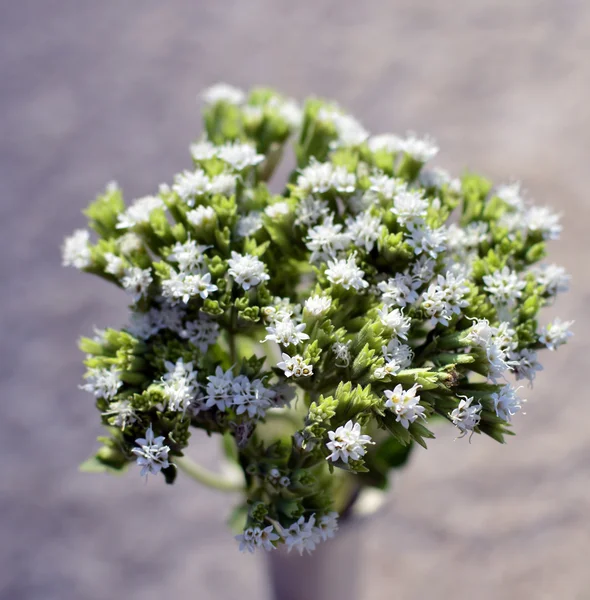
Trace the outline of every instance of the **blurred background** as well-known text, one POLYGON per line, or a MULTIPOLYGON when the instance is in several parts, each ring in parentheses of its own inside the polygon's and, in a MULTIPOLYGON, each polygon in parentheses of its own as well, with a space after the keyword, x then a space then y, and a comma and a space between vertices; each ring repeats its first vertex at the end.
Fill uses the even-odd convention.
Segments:
MULTIPOLYGON (((2 338, 0 442, 0 598, 8 600, 118 600, 267 598, 266 577, 262 558, 240 555, 224 523, 232 500, 181 478, 171 489, 155 478, 146 485, 135 472, 121 478, 78 474, 77 465, 94 451, 100 430, 92 398, 76 388, 83 372, 76 339, 96 326, 121 325, 127 312, 125 296, 97 279, 59 267, 61 238, 86 222, 80 212, 109 179, 118 180, 128 200, 150 193, 189 163, 188 144, 201 132, 197 94, 219 79, 243 87, 266 83, 300 100, 312 93, 336 99, 372 131, 431 133, 443 148, 437 163, 459 174, 467 166, 502 182, 521 178, 533 199, 563 212, 564 237, 552 247, 551 259, 566 266, 574 278, 572 291, 550 312, 576 321, 573 343, 544 359, 545 369, 528 395, 527 414, 517 416, 517 435, 506 447, 484 438, 456 441, 451 427, 443 427, 427 453, 418 449, 409 468, 397 479, 385 509, 362 529, 360 567, 365 599, 590 599, 590 436, 590 408, 584 370, 588 368, 590 316, 588 157, 590 142, 590 3, 580 0, 490 0, 480 1, 382 0, 377 2, 257 0, 80 2, 76 0, 21 0, 0 6, 0 173, 2 338)), ((194 445, 202 461, 213 466, 217 453, 215 441, 195 436, 194 445)))

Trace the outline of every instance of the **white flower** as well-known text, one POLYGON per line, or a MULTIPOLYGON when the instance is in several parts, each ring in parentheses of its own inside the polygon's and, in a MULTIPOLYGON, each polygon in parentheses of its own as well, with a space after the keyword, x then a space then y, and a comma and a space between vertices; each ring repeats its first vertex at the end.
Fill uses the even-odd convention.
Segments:
POLYGON ((414 134, 410 134, 402 143, 402 150, 408 155, 417 161, 424 163, 427 162, 433 158, 438 154, 439 148, 433 139, 428 137, 420 138, 416 137, 414 134))
POLYGON ((355 191, 356 181, 356 176, 348 171, 344 166, 339 166, 334 168, 331 180, 331 187, 341 193, 352 193, 355 191))
POLYGON ((392 336, 407 340, 407 335, 411 325, 411 317, 404 317, 403 309, 396 308, 391 310, 387 307, 381 307, 377 312, 379 319, 384 326, 391 331, 392 336))
POLYGON ((331 512, 321 516, 318 522, 317 520, 316 531, 323 541, 327 541, 328 539, 333 538, 338 528, 338 516, 339 516, 337 512, 331 512))
POLYGON ((113 275, 119 277, 123 274, 125 267, 125 261, 121 257, 114 254, 110 252, 105 252, 104 256, 106 260, 105 272, 113 275))
POLYGON ((296 215, 295 225, 303 225, 310 226, 317 222, 328 214, 329 210, 327 201, 315 198, 312 196, 306 196, 299 204, 296 210, 296 215))
POLYGON ((507 307, 509 309, 514 308, 518 299, 522 296, 522 290, 526 287, 526 282, 520 280, 518 274, 505 266, 501 271, 497 271, 489 275, 483 276, 484 288, 491 296, 491 300, 493 304, 507 307))
POLYGON ((560 216, 547 207, 531 206, 525 214, 525 221, 528 231, 533 232, 540 232, 544 240, 555 240, 559 239, 562 229, 560 222, 560 216))
POLYGON ((270 341, 274 341, 282 346, 297 345, 303 341, 309 339, 309 335, 304 332, 306 326, 304 323, 300 324, 295 324, 287 315, 281 319, 275 320, 272 325, 266 327, 267 334, 265 338, 262 342, 270 341))
POLYGON ((482 407, 480 403, 473 404, 475 398, 471 397, 462 397, 457 408, 452 411, 449 416, 454 425, 460 430, 462 437, 475 428, 479 423, 481 419, 481 413, 482 407))
POLYGON ((335 257, 339 251, 346 249, 350 243, 350 238, 348 234, 342 231, 343 227, 341 224, 333 224, 333 215, 329 215, 321 224, 309 229, 306 241, 306 246, 311 252, 309 260, 313 263, 335 257))
POLYGON ((228 261, 229 269, 229 273, 237 283, 246 291, 258 285, 262 282, 266 281, 270 279, 269 275, 265 271, 265 264, 256 257, 249 254, 241 255, 232 250, 231 257, 228 261))
POLYGON ((165 365, 167 372, 162 378, 164 392, 169 402, 168 408, 172 411, 182 411, 184 414, 197 394, 199 386, 197 379, 198 372, 194 368, 194 364, 190 361, 186 363, 180 357, 175 364, 165 360, 165 365))
POLYGON ((315 526, 315 515, 311 515, 307 522, 303 516, 299 518, 297 522, 293 523, 284 534, 285 543, 289 552, 294 548, 298 550, 301 556, 305 550, 309 553, 314 550, 319 540, 320 536, 315 526))
POLYGON ((408 429, 410 424, 420 418, 425 418, 424 411, 424 407, 419 404, 420 398, 417 393, 421 386, 416 384, 408 390, 404 390, 402 385, 398 384, 394 390, 385 390, 384 393, 387 398, 385 403, 385 407, 389 408, 396 414, 396 421, 401 423, 404 428, 408 429))
POLYGON ((368 211, 360 214, 355 218, 350 217, 346 220, 347 230, 347 236, 359 247, 364 248, 367 252, 371 252, 374 247, 376 241, 379 237, 381 230, 381 217, 371 215, 368 211))
POLYGON ((430 282, 434 275, 434 271, 436 267, 436 263, 432 258, 422 254, 412 267, 411 272, 416 284, 424 284, 430 282))
POLYGON ((376 368, 374 374, 375 378, 380 379, 397 374, 400 371, 409 367, 413 359, 414 354, 410 346, 405 345, 396 338, 393 338, 386 346, 382 347, 383 357, 385 361, 385 366, 376 368))
POLYGON ((369 286, 368 282, 363 279, 364 275, 364 271, 357 266, 355 259, 356 254, 352 254, 345 260, 331 260, 326 263, 328 267, 325 272, 327 279, 334 284, 340 285, 348 291, 351 287, 356 290, 361 290, 369 286))
POLYGON ((453 316, 453 308, 449 302, 446 291, 437 284, 431 284, 422 296, 421 307, 429 318, 428 322, 432 327, 439 323, 447 327, 453 316))
POLYGON ((476 346, 480 346, 485 352, 490 366, 489 376, 493 380, 504 376, 505 371, 513 367, 514 363, 508 359, 508 355, 515 349, 516 345, 514 339, 515 331, 509 328, 509 323, 503 323, 497 328, 491 326, 487 320, 475 320, 474 324, 466 334, 464 340, 476 346))
POLYGON ((419 180, 422 186, 426 188, 434 188, 440 190, 447 186, 449 191, 459 194, 461 191, 462 185, 460 179, 450 177, 452 176, 445 170, 439 167, 426 170, 426 169, 421 170, 419 176, 419 180))
POLYGON ((125 269, 121 283, 125 290, 131 295, 134 302, 139 301, 143 296, 147 294, 148 289, 153 280, 150 268, 144 269, 137 267, 130 267, 125 269))
POLYGON ((493 393, 491 396, 497 416, 502 419, 509 422, 514 415, 522 409, 521 403, 525 401, 520 399, 519 399, 514 388, 510 384, 502 387, 499 393, 493 393))
POLYGON ((171 465, 168 460, 169 447, 163 443, 165 438, 161 436, 154 438, 154 434, 151 424, 146 433, 146 437, 136 439, 135 442, 140 448, 133 448, 132 451, 137 457, 136 463, 142 467, 141 472, 141 476, 146 476, 150 474, 156 475, 163 469, 167 468, 171 465))
POLYGON ((539 341, 546 346, 549 350, 554 351, 560 346, 564 344, 573 336, 573 332, 570 331, 570 327, 575 323, 572 321, 563 321, 557 317, 553 322, 544 327, 539 333, 539 341))
POLYGON ((249 237, 261 229, 263 225, 261 212, 253 211, 243 216, 238 220, 236 233, 238 237, 242 238, 249 237))
POLYGON ((532 384, 536 376, 536 372, 543 370, 543 366, 537 361, 537 352, 525 348, 517 352, 510 353, 510 363, 512 371, 514 372, 517 380, 527 379, 532 386, 532 384))
POLYGON ((211 194, 217 194, 229 197, 235 194, 236 184, 236 174, 228 173, 221 173, 211 179, 210 190, 211 194))
POLYGON ((437 229, 432 229, 421 223, 411 221, 406 225, 410 235, 407 239, 408 244, 413 248, 415 254, 419 255, 423 253, 428 254, 431 258, 436 258, 438 254, 444 251, 446 247, 446 230, 443 226, 437 229))
POLYGON ((201 161, 208 160, 214 158, 217 154, 217 150, 216 146, 207 140, 201 140, 201 141, 194 143, 190 145, 190 152, 193 160, 197 161, 201 161))
POLYGON ((368 141, 368 145, 371 152, 376 152, 384 150, 390 153, 395 153, 401 151, 404 146, 404 140, 395 134, 379 134, 371 137, 368 141))
POLYGON ((65 238, 62 248, 62 266, 72 266, 78 269, 82 269, 91 265, 91 252, 89 244, 90 239, 90 235, 88 231, 84 229, 79 229, 74 231, 72 235, 65 238))
POLYGON ((358 460, 366 454, 365 445, 373 443, 370 436, 361 434, 361 425, 350 420, 344 426, 340 426, 334 431, 329 431, 328 434, 330 441, 325 445, 331 453, 326 459, 335 462, 341 460, 348 465, 349 459, 358 460))
POLYGON ((89 369, 85 378, 87 382, 79 388, 92 394, 96 397, 111 400, 117 393, 119 389, 123 384, 120 378, 121 371, 115 367, 109 368, 93 368, 89 369))
POLYGON ((382 195, 387 200, 392 200, 397 194, 401 194, 407 190, 407 183, 401 179, 393 178, 387 176, 382 173, 378 173, 369 177, 371 185, 370 191, 382 195))
POLYGON ((130 228, 138 224, 148 222, 151 214, 154 210, 165 207, 163 200, 156 196, 146 196, 136 200, 133 204, 128 207, 124 213, 118 215, 118 221, 116 228, 121 229, 130 228))
POLYGON ((162 280, 162 296, 169 298, 173 301, 181 299, 186 305, 193 296, 199 296, 204 300, 213 292, 218 291, 218 286, 211 283, 211 274, 197 272, 191 273, 183 272, 177 273, 172 269, 170 273, 170 278, 162 280))
POLYGON ((219 324, 207 315, 200 314, 197 320, 193 321, 189 321, 185 323, 183 329, 180 333, 181 337, 188 339, 190 343, 197 347, 201 353, 205 353, 211 345, 215 344, 219 336, 220 327, 219 324))
POLYGON ((349 339, 346 343, 342 342, 337 342, 332 345, 332 351, 335 355, 337 361, 335 366, 343 368, 348 366, 351 358, 350 353, 349 347, 353 341, 349 339))
POLYGON ((128 256, 136 252, 141 250, 143 246, 141 238, 134 233, 130 232, 121 236, 117 241, 118 246, 120 250, 123 255, 128 256))
POLYGON ((268 106, 274 109, 283 120, 285 120, 292 129, 296 129, 300 127, 303 119, 303 112, 298 103, 292 99, 282 99, 277 97, 273 97, 268 101, 268 106))
POLYGON ((225 83, 221 82, 211 86, 205 90, 203 92, 201 96, 206 103, 211 105, 224 102, 237 105, 242 104, 245 100, 245 94, 241 89, 225 83))
POLYGON ((511 207, 519 211, 523 210, 525 205, 522 194, 520 182, 515 182, 510 184, 506 184, 498 186, 495 192, 495 196, 496 196, 505 202, 511 207))
POLYGON ((111 424, 124 430, 126 426, 135 423, 137 420, 137 415, 133 409, 131 403, 127 400, 119 400, 121 401, 116 401, 109 404, 108 410, 100 414, 111 418, 109 421, 111 424))
POLYGON ((228 143, 218 148, 218 157, 231 166, 234 170, 241 171, 248 167, 254 166, 262 162, 266 157, 262 154, 258 154, 254 146, 248 143, 232 142, 234 143, 228 143))
POLYGON ((207 377, 208 382, 205 393, 205 408, 211 408, 215 406, 222 411, 226 410, 233 403, 233 385, 234 377, 230 368, 225 373, 220 366, 216 366, 215 374, 207 377))
POLYGON ((535 267, 531 272, 535 274, 539 284, 545 287, 545 292, 553 296, 561 292, 568 292, 571 276, 565 271, 564 267, 552 264, 535 267))
POLYGON ((426 216, 429 204, 427 199, 423 198, 423 190, 404 190, 397 193, 394 199, 394 205, 390 210, 395 215, 400 225, 405 226, 408 222, 419 220, 426 216))
POLYGON ((212 227, 216 222, 216 213, 212 206, 206 206, 198 205, 195 209, 188 212, 187 215, 187 220, 198 230, 207 227, 212 227))
POLYGON ((308 193, 325 193, 331 188, 333 176, 333 168, 332 164, 328 162, 324 163, 320 163, 313 157, 307 166, 301 170, 297 180, 297 186, 308 193))
POLYGON ((350 115, 345 114, 336 109, 328 107, 322 107, 318 113, 318 120, 323 122, 332 124, 336 130, 338 138, 333 146, 356 146, 362 144, 368 138, 369 134, 359 122, 355 118, 350 115))
POLYGON ((284 371, 285 377, 310 377, 313 373, 313 366, 305 362, 302 356, 296 355, 292 357, 285 353, 282 353, 282 361, 277 364, 277 367, 284 371))
POLYGON ((271 525, 263 529, 259 527, 252 527, 248 528, 241 534, 234 538, 240 543, 239 548, 240 552, 248 551, 250 553, 254 553, 256 549, 261 548, 267 551, 275 550, 274 542, 280 539, 280 536, 274 532, 274 527, 271 525))
POLYGON ((232 398, 231 405, 236 408, 236 414, 239 415, 245 413, 252 419, 260 417, 264 417, 265 411, 272 405, 272 401, 276 394, 274 391, 265 387, 260 379, 248 380, 250 379, 242 374, 234 378, 232 385, 232 398))
POLYGON ((394 306, 405 307, 409 304, 413 304, 418 300, 419 294, 414 290, 414 282, 411 276, 407 274, 399 273, 394 277, 379 283, 377 287, 382 293, 381 298, 386 306, 394 306))
POLYGON ((288 215, 290 211, 289 205, 285 202, 277 202, 267 206, 264 211, 267 216, 272 219, 280 219, 280 217, 288 215))
POLYGON ((328 296, 324 296, 314 295, 307 299, 304 304, 304 308, 310 315, 315 316, 320 316, 328 312, 331 306, 331 298, 328 296))
POLYGON ((172 189, 178 196, 190 206, 194 206, 196 196, 201 196, 210 192, 211 181, 205 172, 201 169, 196 169, 194 172, 186 171, 175 176, 175 182, 172 189))
POLYGON ((205 256, 204 255, 205 251, 211 246, 198 245, 194 240, 189 239, 184 243, 177 242, 172 248, 172 252, 167 257, 168 261, 178 262, 179 270, 183 272, 192 270, 203 265, 205 256))

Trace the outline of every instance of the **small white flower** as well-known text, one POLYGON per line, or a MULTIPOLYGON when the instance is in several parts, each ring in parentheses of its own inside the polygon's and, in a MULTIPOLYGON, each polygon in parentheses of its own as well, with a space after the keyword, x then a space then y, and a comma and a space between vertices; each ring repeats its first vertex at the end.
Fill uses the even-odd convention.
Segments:
POLYGON ((346 260, 331 260, 326 263, 328 267, 325 272, 327 279, 334 284, 341 285, 344 289, 348 290, 352 288, 356 290, 362 290, 369 286, 368 282, 364 280, 364 271, 360 269, 356 263, 355 254, 351 254, 346 260))
POLYGON ((320 316, 328 312, 332 304, 330 296, 324 296, 314 295, 307 299, 304 304, 304 308, 310 315, 315 316, 320 316))
POLYGON ((335 257, 339 251, 346 249, 349 245, 351 240, 348 234, 342 231, 344 227, 340 224, 333 224, 333 215, 329 215, 321 224, 309 229, 306 241, 306 246, 311 252, 309 260, 313 263, 335 257))
POLYGON ((254 146, 248 143, 232 142, 234 143, 228 143, 218 148, 218 157, 237 171, 241 171, 246 168, 257 165, 266 158, 263 154, 258 154, 254 146))
POLYGON ((462 397, 457 408, 452 411, 449 416, 454 425, 461 431, 461 437, 465 436, 468 432, 472 432, 479 423, 481 419, 481 413, 482 407, 479 402, 474 404, 474 397, 462 397))
POLYGON ((522 406, 521 405, 524 400, 519 399, 514 388, 510 385, 506 385, 501 389, 499 393, 493 393, 491 396, 497 416, 502 419, 509 422, 514 415, 521 410, 522 406))
POLYGON ((537 361, 537 354, 535 351, 527 349, 523 349, 518 352, 514 352, 509 355, 511 368, 515 375, 517 380, 527 379, 532 386, 532 384, 536 376, 536 372, 543 370, 543 366, 537 361))
POLYGON ((546 293, 547 293, 553 296, 559 293, 568 291, 571 277, 562 266, 552 264, 535 267, 532 271, 536 275, 538 283, 545 287, 546 293))
POLYGON ((215 374, 207 377, 208 382, 206 386, 205 399, 205 408, 210 408, 215 407, 222 411, 226 410, 233 403, 233 385, 234 377, 230 368, 225 373, 220 366, 216 366, 215 374))
POLYGON ((165 207, 163 200, 156 196, 146 196, 136 200, 133 204, 128 207, 124 213, 118 215, 118 222, 116 226, 119 229, 130 228, 138 224, 148 222, 151 214, 154 210, 165 207))
POLYGON ((391 310, 387 307, 381 307, 377 312, 379 319, 384 326, 391 331, 392 336, 407 340, 407 335, 411 326, 411 318, 404 316, 403 309, 396 308, 391 310))
POLYGON ((348 366, 350 362, 351 358, 349 346, 350 346, 353 340, 349 340, 346 342, 337 342, 332 345, 332 351, 335 355, 337 361, 335 366, 343 368, 348 366))
POLYGON ((238 237, 241 238, 249 237, 253 235, 262 228, 263 224, 261 212, 253 211, 243 216, 238 220, 236 232, 238 237))
POLYGON ((86 383, 79 388, 92 394, 96 397, 111 400, 117 393, 119 389, 123 384, 120 378, 121 371, 115 367, 109 368, 92 368, 88 370, 86 377, 86 383))
POLYGON ((402 143, 402 150, 417 161, 425 163, 432 159, 438 154, 439 148, 433 139, 428 137, 420 138, 411 133, 402 143))
POLYGON ((423 190, 405 190, 397 193, 394 199, 394 205, 390 210, 395 215, 400 225, 405 226, 407 223, 419 220, 426 216, 429 204, 427 199, 423 198, 423 190))
POLYGON ((327 201, 315 198, 312 196, 308 196, 302 200, 297 207, 295 225, 300 225, 311 226, 329 214, 329 210, 327 201))
POLYGON ((505 202, 511 207, 519 211, 524 209, 525 205, 521 189, 521 185, 520 182, 515 182, 510 184, 506 184, 498 186, 495 192, 496 196, 505 202))
POLYGON ((217 194, 229 197, 235 194, 237 174, 229 173, 221 173, 211 179, 210 190, 211 194, 217 194))
POLYGON ((137 415, 133 409, 131 403, 127 400, 121 400, 110 403, 107 411, 103 412, 102 415, 105 416, 110 417, 109 421, 111 424, 124 430, 127 425, 134 424, 137 420, 137 415))
POLYGON ((371 215, 368 211, 360 214, 355 218, 350 217, 346 220, 347 230, 347 235, 358 247, 363 248, 368 252, 372 251, 381 231, 381 217, 371 215))
POLYGON ((168 408, 172 411, 182 411, 184 414, 197 394, 199 386, 197 379, 198 372, 194 369, 194 364, 190 361, 185 363, 182 358, 179 358, 176 363, 165 361, 165 365, 167 372, 162 378, 164 392, 168 399, 169 403, 168 408))
POLYGON ((415 254, 419 255, 423 253, 428 254, 431 258, 436 258, 439 253, 443 252, 446 248, 446 230, 443 226, 437 229, 432 229, 421 223, 411 221, 406 225, 410 235, 406 239, 408 243, 413 249, 415 254))
POLYGON ((177 242, 172 248, 172 252, 168 255, 167 260, 178 263, 179 270, 183 272, 192 270, 203 265, 205 256, 204 253, 211 246, 198 245, 195 240, 188 239, 185 243, 177 242))
POLYGON ((267 216, 274 220, 279 219, 284 216, 288 215, 290 211, 289 205, 285 202, 277 202, 267 206, 264 211, 267 216))
POLYGON ((507 307, 509 309, 514 308, 518 299, 522 296, 522 290, 526 287, 526 282, 520 280, 518 274, 505 266, 501 271, 497 271, 489 275, 483 276, 484 288, 491 296, 491 300, 493 304, 507 307))
POLYGON ((245 94, 240 88, 221 82, 211 86, 205 90, 203 92, 201 96, 206 103, 211 105, 224 102, 237 105, 242 104, 245 100, 245 94))
POLYGON ((201 140, 201 141, 194 143, 190 145, 190 152, 193 160, 198 161, 203 161, 208 160, 214 158, 217 154, 217 150, 216 146, 207 140, 201 140))
POLYGON ((297 186, 308 193, 325 193, 332 187, 333 167, 331 163, 319 163, 316 159, 312 158, 307 166, 301 170, 297 180, 297 186))
POLYGON ((368 138, 369 134, 359 122, 353 116, 343 113, 336 108, 322 107, 318 113, 318 120, 323 122, 332 124, 336 130, 338 138, 336 142, 334 142, 334 146, 356 146, 361 144, 368 138))
POLYGON ((270 341, 274 341, 282 346, 297 345, 303 341, 309 339, 309 335, 304 332, 306 326, 304 323, 296 324, 287 316, 286 316, 281 319, 275 320, 272 325, 266 327, 267 334, 262 342, 270 341))
POLYGON ((528 231, 533 232, 540 232, 544 240, 555 240, 559 239, 562 229, 560 222, 560 216, 547 207, 531 206, 525 214, 525 220, 528 231))
POLYGON ((265 387, 260 379, 248 380, 250 379, 242 374, 234 378, 232 385, 232 395, 231 406, 235 407, 237 416, 246 413, 250 419, 260 418, 264 417, 266 410, 271 407, 272 401, 276 394, 273 390, 265 387))
POLYGON ((409 274, 397 273, 395 277, 379 283, 377 287, 382 293, 381 298, 386 306, 392 306, 405 307, 409 304, 413 304, 417 301, 419 296, 415 289, 413 278, 409 274))
POLYGON ((462 185, 460 179, 450 177, 452 176, 445 170, 439 167, 437 167, 430 169, 422 169, 419 175, 419 180, 422 186, 426 188, 434 188, 440 190, 447 186, 448 190, 457 194, 461 192, 462 185))
POLYGON ((83 269, 91 265, 90 235, 88 231, 84 229, 79 229, 74 231, 72 235, 65 238, 62 248, 62 266, 72 266, 78 269, 83 269))
POLYGON ((153 280, 150 268, 144 269, 137 267, 130 267, 124 270, 124 276, 121 281, 121 283, 124 288, 131 296, 134 302, 139 301, 143 296, 147 294, 148 289, 153 280))
POLYGON ((419 404, 420 397, 417 393, 421 386, 416 384, 408 390, 404 390, 402 385, 398 384, 394 390, 385 390, 384 393, 387 398, 385 403, 385 407, 389 408, 396 414, 396 421, 400 423, 404 428, 408 429, 410 424, 414 422, 419 418, 425 418, 424 411, 424 407, 419 404))
POLYGON ((387 176, 382 173, 378 173, 369 177, 371 184, 370 191, 382 195, 385 200, 392 200, 396 195, 401 194, 407 190, 407 183, 401 179, 393 178, 387 176))
POLYGON ((121 257, 109 252, 105 252, 104 256, 106 260, 105 272, 114 275, 115 277, 119 277, 123 274, 125 267, 125 261, 121 257))
POLYGON ((539 341, 546 346, 549 350, 554 351, 560 346, 566 343, 574 334, 569 330, 574 323, 573 321, 563 321, 557 317, 553 322, 544 327, 539 333, 539 341))
POLYGON ((340 426, 334 431, 329 431, 328 436, 330 441, 325 445, 331 453, 326 459, 335 462, 341 460, 348 465, 349 459, 358 460, 367 453, 365 446, 373 443, 370 436, 361 434, 361 425, 350 420, 344 426, 340 426))
POLYGON ((318 522, 317 520, 316 531, 323 541, 327 541, 328 539, 333 538, 338 528, 338 518, 339 516, 337 512, 331 512, 321 516, 318 522))
POLYGON ((249 254, 241 255, 232 250, 231 257, 228 261, 229 269, 229 273, 237 283, 246 291, 258 285, 262 282, 266 281, 270 279, 269 275, 265 271, 265 264, 256 257, 249 254))
POLYGON ((210 206, 206 206, 199 205, 195 209, 188 212, 187 215, 187 220, 198 230, 208 227, 213 227, 216 222, 216 214, 214 209, 210 206))
POLYGON ((356 180, 356 176, 348 171, 344 166, 339 166, 334 168, 331 179, 331 187, 341 193, 349 194, 355 192, 356 180))
POLYGON ((262 529, 259 527, 252 527, 248 528, 241 534, 234 538, 240 543, 239 548, 240 552, 245 552, 254 553, 256 549, 262 548, 267 551, 275 550, 275 545, 272 543, 279 540, 280 536, 275 533, 272 525, 262 529))
POLYGON ((284 371, 285 377, 309 377, 313 375, 313 366, 305 362, 302 356, 296 354, 292 357, 285 353, 282 353, 282 361, 277 364, 277 367, 284 371))
POLYGON ((294 548, 298 550, 301 556, 305 550, 309 553, 314 550, 320 538, 319 534, 316 530, 315 523, 315 515, 312 515, 307 522, 303 516, 299 518, 297 522, 293 523, 285 533, 285 543, 289 552, 294 548))
POLYGON ((372 136, 368 141, 368 145, 371 152, 376 152, 384 150, 390 153, 396 153, 400 151, 404 148, 404 140, 400 137, 394 134, 379 134, 381 135, 372 136))
POLYGON ((136 252, 141 250, 143 246, 141 238, 133 232, 129 232, 121 236, 117 241, 118 246, 120 250, 123 255, 128 256, 136 252))
POLYGON ((142 467, 140 475, 145 476, 151 474, 156 475, 163 469, 170 467, 168 456, 170 449, 167 445, 164 445, 164 436, 159 436, 154 438, 154 434, 151 424, 146 433, 146 437, 136 439, 135 442, 139 447, 132 450, 133 454, 137 455, 136 463, 142 467))
POLYGON ((205 172, 201 169, 198 169, 193 172, 184 170, 184 172, 175 176, 175 182, 171 189, 189 206, 194 206, 196 197, 205 195, 210 192, 211 181, 205 172))

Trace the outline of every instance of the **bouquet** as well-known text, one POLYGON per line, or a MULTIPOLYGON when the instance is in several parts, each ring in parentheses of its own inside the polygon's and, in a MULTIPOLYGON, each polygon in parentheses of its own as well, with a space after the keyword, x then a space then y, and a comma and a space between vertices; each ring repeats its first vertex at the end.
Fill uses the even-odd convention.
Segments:
POLYGON ((571 322, 556 320, 541 327, 538 313, 568 287, 569 276, 562 267, 543 263, 547 242, 560 237, 559 215, 529 202, 517 183, 496 186, 475 173, 456 179, 440 168, 426 166, 439 151, 433 140, 420 136, 373 135, 334 103, 310 98, 303 107, 267 88, 249 93, 221 83, 204 92, 204 136, 189 147, 193 164, 153 194, 124 205, 121 189, 112 182, 85 211, 91 230, 79 229, 63 243, 63 263, 103 278, 129 295, 129 323, 80 340, 87 370, 82 388, 92 394, 107 434, 95 457, 83 464, 85 470, 121 471, 135 462, 141 476, 160 476, 172 484, 180 470, 215 488, 241 491, 242 501, 232 516, 241 550, 285 548, 308 552, 335 534, 339 519, 363 487, 385 488, 391 469, 403 466, 412 448, 434 437, 429 423, 446 419, 461 439, 483 434, 503 443, 524 401, 520 389, 542 369, 538 352, 557 349, 569 339, 571 322), (222 477, 205 470, 183 455, 195 428, 220 438, 229 460, 239 468, 239 477, 222 477), (293 168, 285 183, 270 181, 292 139, 293 168))

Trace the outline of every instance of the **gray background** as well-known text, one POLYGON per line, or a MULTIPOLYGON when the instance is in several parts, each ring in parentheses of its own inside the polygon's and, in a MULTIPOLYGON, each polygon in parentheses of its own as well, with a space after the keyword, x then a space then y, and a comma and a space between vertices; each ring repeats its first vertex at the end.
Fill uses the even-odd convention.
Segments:
MULTIPOLYGON (((377 2, 242 0, 213 2, 5 0, 0 10, 0 195, 2 259, 0 469, 0 598, 12 600, 119 600, 265 598, 264 562, 239 554, 223 523, 231 500, 184 480, 171 489, 154 479, 146 486, 136 474, 121 478, 77 474, 76 465, 92 452, 99 429, 91 398, 76 388, 83 370, 75 339, 94 325, 119 325, 125 317, 125 298, 98 280, 59 267, 61 237, 85 223, 79 212, 108 179, 118 179, 128 199, 148 193, 188 163, 187 143, 200 131, 197 94, 205 86, 222 79, 243 86, 267 82, 300 99, 311 92, 335 98, 374 131, 429 132, 443 146, 439 164, 459 172, 467 165, 499 180, 523 179, 532 197, 564 213, 565 236, 552 249, 552 259, 566 265, 574 277, 573 291, 559 302, 559 313, 577 320, 572 345, 546 358, 546 368, 517 423, 518 437, 503 447, 487 439, 453 441, 454 433, 447 428, 398 480, 387 509, 367 525, 362 535, 363 598, 376 600, 438 598, 590 598, 590 481, 589 409, 584 369, 588 367, 588 231, 590 207, 587 182, 590 141, 590 5, 576 0, 386 1, 377 2)), ((204 462, 215 462, 214 442, 198 437, 194 446, 204 462)))

